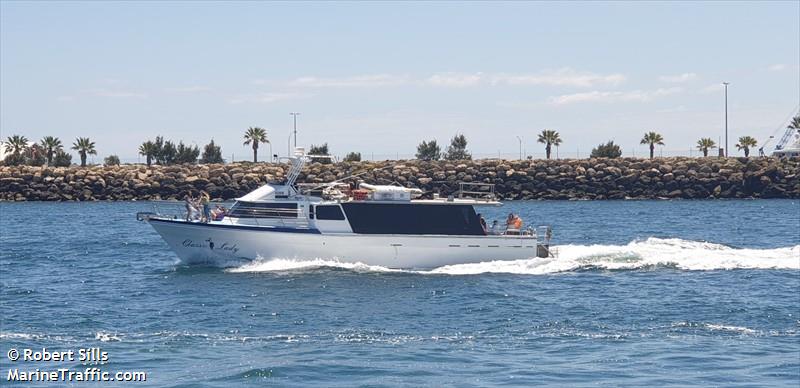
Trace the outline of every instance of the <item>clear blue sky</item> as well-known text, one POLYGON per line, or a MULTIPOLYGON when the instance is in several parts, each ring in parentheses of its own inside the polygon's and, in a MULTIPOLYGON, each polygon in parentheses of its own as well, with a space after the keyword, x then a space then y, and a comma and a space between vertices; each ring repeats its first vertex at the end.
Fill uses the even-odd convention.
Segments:
POLYGON ((698 138, 723 136, 723 81, 729 81, 729 114, 731 147, 739 135, 751 135, 762 141, 782 126, 800 103, 800 2, 712 2, 634 3, 630 2, 430 3, 381 3, 155 2, 38 2, 0 1, 0 137, 21 133, 34 141, 51 134, 71 143, 77 135, 94 138, 101 158, 111 153, 135 162, 138 144, 157 135, 203 146, 212 137, 221 144, 226 158, 244 159, 250 152, 242 143, 242 132, 249 126, 266 127, 276 153, 285 154, 291 123, 289 112, 299 111, 299 145, 328 142, 334 155, 359 150, 366 157, 411 156, 420 140, 433 138, 444 144, 457 132, 465 134, 475 156, 517 156, 520 135, 527 153, 540 157, 544 147, 535 143, 535 134, 545 128, 559 131, 564 141, 560 156, 586 155, 595 144, 614 138, 628 154, 644 155, 647 147, 637 144, 645 131, 656 130, 667 139, 663 154, 686 153, 698 138))

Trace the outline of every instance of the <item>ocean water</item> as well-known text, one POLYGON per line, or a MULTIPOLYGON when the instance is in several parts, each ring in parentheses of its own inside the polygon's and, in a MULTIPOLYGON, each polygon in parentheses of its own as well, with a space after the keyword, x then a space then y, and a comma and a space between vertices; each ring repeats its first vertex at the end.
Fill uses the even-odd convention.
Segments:
MULTIPOLYGON (((119 385, 203 387, 254 386, 489 386, 493 385, 616 386, 798 386, 800 382, 800 202, 788 200, 722 201, 512 202, 501 208, 480 208, 487 219, 503 219, 509 211, 519 212, 528 223, 553 225, 560 257, 451 266, 425 271, 398 270, 337 262, 326 258, 298 261, 285 258, 228 268, 182 266, 149 225, 135 221, 134 212, 152 210, 150 203, 1 203, 0 209, 0 385, 7 385, 8 370, 87 369, 82 362, 11 362, 6 355, 10 349, 66 350, 99 347, 108 354, 108 361, 96 367, 105 371, 145 371, 147 382, 119 385)), ((40 382, 23 386, 60 386, 40 382)))

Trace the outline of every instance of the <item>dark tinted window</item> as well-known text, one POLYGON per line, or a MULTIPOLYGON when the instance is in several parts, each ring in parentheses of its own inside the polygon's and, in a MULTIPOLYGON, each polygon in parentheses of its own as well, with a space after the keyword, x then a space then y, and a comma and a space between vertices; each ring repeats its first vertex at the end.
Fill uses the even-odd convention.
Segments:
POLYGON ((479 219, 471 205, 426 205, 356 202, 342 203, 352 229, 355 233, 368 234, 424 234, 447 235, 484 235, 479 219))
POLYGON ((237 201, 227 214, 228 217, 247 218, 297 218, 298 212, 296 203, 264 203, 238 202, 237 201))
POLYGON ((321 205, 316 207, 316 218, 320 220, 344 220, 345 218, 340 206, 336 205, 321 205))

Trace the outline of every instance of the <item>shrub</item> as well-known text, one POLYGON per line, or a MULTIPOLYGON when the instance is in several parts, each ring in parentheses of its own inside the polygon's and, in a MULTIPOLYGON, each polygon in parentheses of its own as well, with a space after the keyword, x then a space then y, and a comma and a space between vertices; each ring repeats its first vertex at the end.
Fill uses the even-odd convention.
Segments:
POLYGON ((431 161, 432 160, 439 160, 441 157, 441 149, 435 140, 428 141, 430 142, 422 141, 417 147, 416 159, 431 161))
POLYGON ((622 154, 621 148, 612 141, 610 141, 605 144, 601 144, 599 145, 591 151, 591 157, 596 158, 602 158, 600 157, 609 158, 619 158, 622 154))
MULTIPOLYGON (((324 143, 323 145, 317 146, 312 144, 309 150, 308 155, 325 155, 325 156, 329 155, 329 151, 328 144, 324 143)), ((324 164, 332 163, 331 162, 330 158, 313 158, 312 156, 311 161, 314 162, 318 162, 324 164)))
POLYGON ((445 155, 445 159, 450 160, 469 160, 473 158, 470 153, 466 151, 467 141, 466 137, 462 134, 454 136, 451 140, 451 144, 447 150, 447 154, 445 155))
POLYGON ((63 151, 57 151, 53 159, 53 166, 60 167, 69 167, 72 163, 72 155, 63 151))
POLYGON ((360 162, 361 160, 361 156, 360 152, 349 152, 345 157, 343 161, 348 162, 360 162))
POLYGON ((176 149, 174 163, 179 164, 193 164, 197 163, 197 160, 200 153, 198 146, 186 146, 181 140, 176 149))
POLYGON ((200 158, 200 163, 207 164, 220 163, 224 163, 221 151, 221 147, 216 145, 213 139, 204 147, 201 159, 200 158))
POLYGON ((118 156, 116 155, 110 155, 105 158, 104 159, 104 165, 109 166, 116 166, 120 165, 120 160, 118 156))

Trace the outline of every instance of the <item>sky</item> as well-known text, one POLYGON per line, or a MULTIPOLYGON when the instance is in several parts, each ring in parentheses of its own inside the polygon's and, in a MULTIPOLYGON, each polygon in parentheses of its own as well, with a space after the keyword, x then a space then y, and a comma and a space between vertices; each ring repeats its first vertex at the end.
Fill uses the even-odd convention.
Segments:
MULTIPOLYGON (((724 81, 728 83, 729 146, 741 135, 751 135, 763 143, 772 135, 779 135, 800 106, 800 1, 766 2, 399 2, 66 2, 29 2, 0 0, 0 138, 21 134, 34 141, 50 134, 69 144, 78 136, 94 139, 99 159, 114 153, 125 162, 136 162, 138 145, 158 135, 201 147, 213 138, 228 160, 252 158, 252 150, 242 144, 244 131, 252 125, 267 129, 273 152, 285 157, 293 123, 289 112, 298 112, 298 146, 327 143, 335 156, 360 151, 365 159, 412 158, 419 141, 434 139, 445 146, 455 134, 465 134, 474 157, 518 158, 521 146, 525 155, 542 158, 545 150, 535 137, 543 129, 558 130, 563 140, 558 157, 586 157, 593 146, 611 139, 622 146, 624 156, 644 156, 648 146, 638 144, 645 131, 661 132, 666 142, 656 153, 686 156, 701 136, 724 142, 724 81)), ((260 159, 268 158, 270 145, 262 145, 260 159)))

